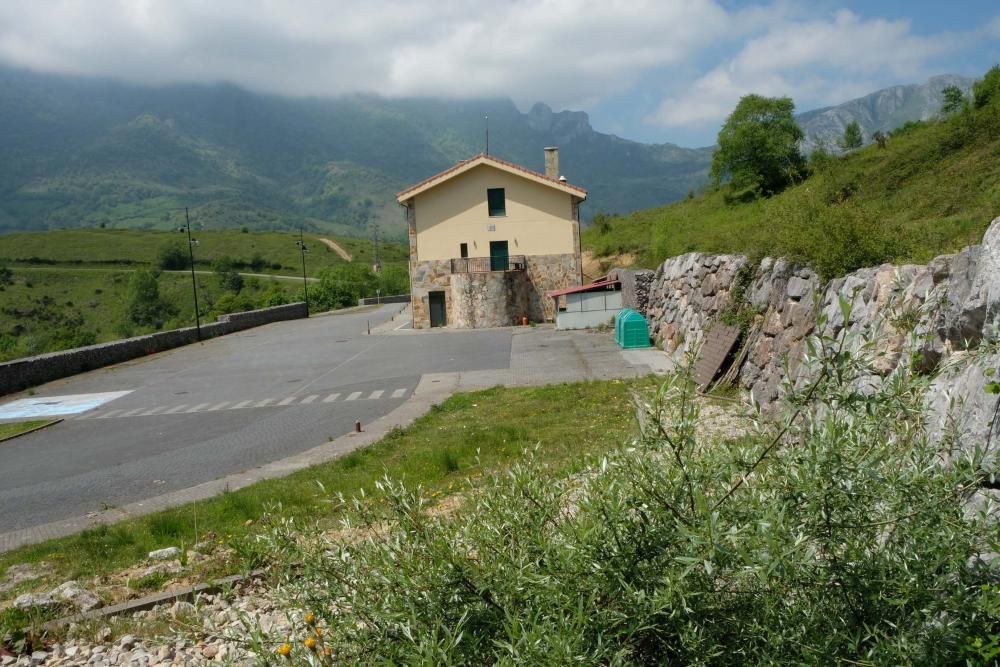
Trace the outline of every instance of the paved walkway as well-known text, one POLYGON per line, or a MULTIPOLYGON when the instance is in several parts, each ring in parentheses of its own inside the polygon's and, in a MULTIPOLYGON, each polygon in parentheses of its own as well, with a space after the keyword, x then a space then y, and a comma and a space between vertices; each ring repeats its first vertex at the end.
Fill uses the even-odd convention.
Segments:
MULTIPOLYGON (((622 351, 614 344, 610 335, 578 331, 556 331, 550 326, 512 328, 508 368, 493 370, 476 369, 422 374, 410 397, 386 414, 365 425, 362 434, 348 433, 312 448, 248 470, 110 509, 0 534, 0 551, 75 533, 98 524, 111 523, 215 496, 227 490, 237 490, 261 480, 284 476, 313 465, 323 463, 375 442, 395 427, 404 427, 456 392, 498 386, 524 386, 577 381, 640 377, 653 372, 662 373, 670 368, 669 359, 663 352, 654 349, 622 351)), ((374 401, 397 392, 397 401, 406 395, 404 388, 369 388, 353 396, 355 401, 374 401)), ((310 406, 329 399, 344 401, 351 397, 334 394, 304 394, 292 398, 310 406)), ((449 330, 433 330, 414 334, 438 337, 465 337, 465 333, 449 330)), ((137 417, 144 413, 140 410, 130 415, 137 417)), ((258 407, 279 405, 280 401, 258 407)))

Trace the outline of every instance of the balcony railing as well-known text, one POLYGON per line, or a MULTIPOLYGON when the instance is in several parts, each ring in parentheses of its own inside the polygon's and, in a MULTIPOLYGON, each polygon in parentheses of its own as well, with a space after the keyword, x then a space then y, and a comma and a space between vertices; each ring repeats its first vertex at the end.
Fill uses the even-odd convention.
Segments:
POLYGON ((480 273, 504 271, 524 271, 526 267, 526 258, 522 255, 511 255, 507 256, 458 258, 451 258, 451 273, 480 273))

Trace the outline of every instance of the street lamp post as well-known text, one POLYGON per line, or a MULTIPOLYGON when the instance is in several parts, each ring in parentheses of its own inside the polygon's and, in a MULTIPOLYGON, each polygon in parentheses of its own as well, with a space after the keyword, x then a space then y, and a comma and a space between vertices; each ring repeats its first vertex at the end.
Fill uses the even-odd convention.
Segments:
POLYGON ((177 231, 186 231, 188 241, 189 249, 190 268, 191 274, 196 320, 197 339, 201 341, 200 316, 198 303, 197 286, 194 265, 193 248, 199 241, 192 239, 190 229, 190 222, 188 208, 185 206, 185 219, 186 223, 185 227, 177 231))
POLYGON ((307 286, 305 254, 309 251, 304 242, 302 227, 300 227, 300 237, 296 242, 296 244, 300 249, 302 264, 302 272, 303 282, 304 298, 306 306, 306 313, 308 318, 309 310, 309 306, 307 286))

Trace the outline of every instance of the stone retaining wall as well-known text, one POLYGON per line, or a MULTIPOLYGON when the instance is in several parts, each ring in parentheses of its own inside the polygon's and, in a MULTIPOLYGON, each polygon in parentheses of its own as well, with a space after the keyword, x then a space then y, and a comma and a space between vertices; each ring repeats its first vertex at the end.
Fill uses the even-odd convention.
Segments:
POLYGON ((968 247, 955 254, 938 257, 926 265, 886 265, 862 269, 822 284, 815 272, 782 259, 765 258, 758 266, 748 267, 745 256, 691 253, 666 260, 656 271, 647 314, 653 338, 661 348, 679 357, 702 339, 705 329, 737 300, 750 310, 743 342, 747 350, 737 381, 765 406, 777 400, 785 379, 800 383, 801 362, 809 335, 817 333, 818 315, 825 323, 824 334, 837 334, 845 328, 851 333, 878 337, 878 353, 873 376, 860 379, 860 389, 878 384, 902 363, 913 363, 916 371, 935 375, 926 399, 932 438, 940 436, 947 421, 957 427, 959 448, 969 449, 986 444, 992 429, 997 397, 982 390, 993 369, 1000 368, 1000 352, 969 353, 985 341, 997 342, 1000 313, 1000 218, 994 219, 980 245, 968 247), (845 322, 839 304, 842 297, 853 303, 849 321, 845 322))
MULTIPOLYGON (((18 359, 0 364, 0 395, 6 394, 42 384, 46 382, 197 342, 197 331, 194 326, 89 346, 18 359)), ((201 330, 202 340, 274 322, 307 317, 306 303, 299 302, 275 307, 219 316, 216 322, 202 325, 201 330)))

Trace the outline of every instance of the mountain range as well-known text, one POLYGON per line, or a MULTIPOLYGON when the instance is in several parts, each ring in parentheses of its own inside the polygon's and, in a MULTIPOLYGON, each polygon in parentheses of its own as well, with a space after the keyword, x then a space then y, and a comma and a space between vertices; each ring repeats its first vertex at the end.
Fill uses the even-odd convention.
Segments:
MULTIPOLYGON (((585 112, 554 111, 540 102, 523 114, 510 99, 448 100, 425 98, 388 99, 364 94, 331 98, 293 98, 255 93, 229 84, 146 87, 112 80, 45 74, 0 67, 0 213, 0 232, 86 226, 172 228, 184 220, 184 207, 190 207, 193 224, 211 228, 299 229, 366 236, 377 222, 389 238, 403 239, 403 223, 393 193, 485 149, 487 115, 490 153, 537 170, 543 170, 542 146, 559 145, 563 174, 590 190, 584 217, 600 212, 625 213, 679 199, 706 182, 712 148, 685 148, 670 144, 643 144, 593 130, 585 112)), ((846 118, 857 117, 866 133, 928 116, 940 108, 939 88, 958 77, 938 77, 924 86, 897 86, 842 105, 800 115, 808 144, 840 135, 846 118)))

